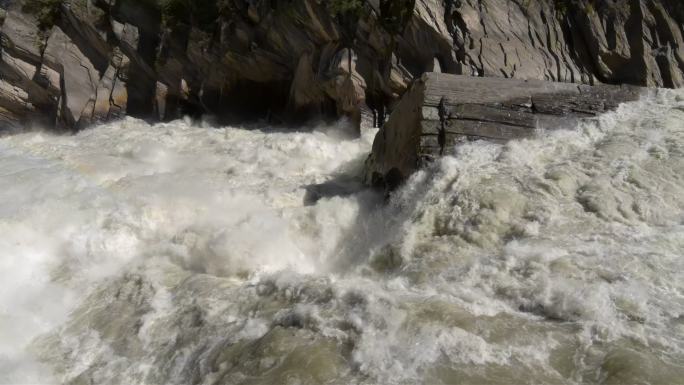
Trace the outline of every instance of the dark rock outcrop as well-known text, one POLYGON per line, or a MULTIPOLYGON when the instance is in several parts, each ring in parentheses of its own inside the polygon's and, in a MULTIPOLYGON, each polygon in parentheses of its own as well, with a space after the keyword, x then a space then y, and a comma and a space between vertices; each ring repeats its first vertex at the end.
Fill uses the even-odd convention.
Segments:
POLYGON ((644 86, 678 87, 684 85, 684 5, 678 0, 371 0, 360 1, 316 0, 7 0, 1 2, 0 128, 20 129, 32 124, 72 130, 126 114, 153 120, 169 120, 185 115, 213 115, 222 120, 266 118, 273 122, 296 122, 312 118, 348 118, 354 123, 381 124, 411 83, 427 71, 478 76, 544 80, 588 84, 630 84, 644 86))
POLYGON ((433 73, 427 73, 417 80, 402 99, 388 121, 378 133, 373 145, 373 150, 366 164, 365 183, 389 189, 395 187, 422 164, 441 154, 458 141, 473 138, 500 141, 530 137, 540 130, 571 126, 579 119, 591 117, 615 108, 621 103, 636 100, 649 89, 635 86, 598 85, 594 86, 533 80, 489 78, 433 73))

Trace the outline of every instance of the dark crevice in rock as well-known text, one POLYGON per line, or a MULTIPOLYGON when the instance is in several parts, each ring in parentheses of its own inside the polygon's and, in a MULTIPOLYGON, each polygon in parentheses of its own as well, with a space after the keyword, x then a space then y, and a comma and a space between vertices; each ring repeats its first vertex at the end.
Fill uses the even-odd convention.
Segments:
POLYGON ((127 0, 118 0, 113 7, 112 16, 121 22, 130 24, 139 28, 139 43, 131 64, 126 85, 128 93, 127 113, 132 116, 147 119, 152 118, 154 110, 154 100, 156 89, 156 76, 151 68, 155 62, 160 41, 161 25, 161 14, 159 9, 153 6, 148 2, 142 2, 127 0))

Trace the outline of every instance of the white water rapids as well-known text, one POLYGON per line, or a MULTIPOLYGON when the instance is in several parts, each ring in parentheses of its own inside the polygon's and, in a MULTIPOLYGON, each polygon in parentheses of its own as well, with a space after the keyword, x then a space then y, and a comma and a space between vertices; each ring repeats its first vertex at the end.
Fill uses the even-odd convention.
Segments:
POLYGON ((499 144, 472 141, 415 175, 387 202, 376 193, 358 188, 354 182, 369 151, 373 132, 355 140, 338 135, 339 129, 294 133, 228 128, 214 129, 181 121, 153 126, 131 119, 90 129, 70 137, 31 132, 0 138, 0 383, 135 384, 322 384, 636 383, 665 384, 684 383, 684 92, 660 91, 656 95, 568 130, 547 131, 535 139, 499 144))

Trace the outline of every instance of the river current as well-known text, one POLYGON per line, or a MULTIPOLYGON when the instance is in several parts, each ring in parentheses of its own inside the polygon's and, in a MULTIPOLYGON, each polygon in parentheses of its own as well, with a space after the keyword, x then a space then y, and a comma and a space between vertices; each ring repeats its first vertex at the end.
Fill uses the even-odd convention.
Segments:
POLYGON ((465 143, 414 176, 389 198, 364 188, 357 182, 375 132, 367 131, 357 140, 346 135, 342 127, 325 127, 303 133, 234 127, 214 128, 183 121, 152 125, 131 118, 64 137, 36 131, 0 138, 0 383, 135 384, 432 384, 533 383, 684 384, 684 91, 659 91, 653 95, 570 129, 541 131, 537 138, 498 144, 479 141, 465 143))

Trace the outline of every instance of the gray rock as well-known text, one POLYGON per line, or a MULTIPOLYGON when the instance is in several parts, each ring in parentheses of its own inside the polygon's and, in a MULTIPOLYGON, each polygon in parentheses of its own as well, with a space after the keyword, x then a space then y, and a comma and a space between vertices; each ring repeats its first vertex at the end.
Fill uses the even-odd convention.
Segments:
POLYGON ((551 129, 570 126, 578 119, 594 116, 617 107, 619 103, 638 99, 647 89, 631 86, 591 86, 533 80, 502 79, 428 73, 415 83, 399 103, 387 122, 379 132, 374 141, 372 153, 366 163, 365 181, 369 184, 396 187, 398 181, 406 178, 418 168, 420 164, 444 153, 446 149, 463 139, 474 138, 502 141, 533 136, 539 129, 551 129))
POLYGON ((54 27, 48 40, 44 55, 45 64, 61 73, 64 86, 64 105, 68 124, 78 127, 90 122, 97 97, 97 89, 100 79, 99 73, 79 48, 59 27, 54 27), (80 121, 83 116, 84 120, 80 121))
POLYGON ((291 104, 290 108, 295 112, 299 112, 303 110, 312 109, 320 110, 320 104, 323 99, 323 91, 317 78, 317 74, 313 72, 313 58, 311 53, 306 52, 301 55, 295 71, 293 80, 291 84, 289 99, 291 104))
POLYGON ((1 30, 0 35, 3 50, 10 52, 16 57, 28 62, 36 64, 40 62, 41 54, 41 46, 44 40, 37 27, 37 21, 31 16, 20 12, 16 10, 7 10, 1 30))
POLYGON ((358 72, 358 56, 352 49, 344 48, 337 52, 332 59, 328 67, 327 76, 330 80, 325 83, 323 87, 330 98, 336 102, 338 116, 343 116, 349 118, 356 128, 360 128, 362 115, 361 113, 362 107, 365 102, 365 91, 367 87, 365 80, 358 72))
POLYGON ((36 73, 37 69, 35 65, 31 64, 11 55, 8 51, 2 51, 1 56, 2 61, 14 69, 18 73, 26 79, 33 79, 36 73))
POLYGON ((157 82, 156 86, 155 97, 155 109, 157 117, 160 121, 166 120, 166 103, 168 95, 168 87, 161 82, 157 82))
POLYGON ((5 8, 1 33, 5 81, 25 91, 35 107, 33 113, 53 122, 57 103, 65 104, 56 125, 74 129, 126 113, 148 119, 173 119, 185 114, 212 114, 221 119, 260 118, 297 121, 305 117, 347 117, 358 126, 395 108, 413 80, 428 72, 588 84, 629 84, 652 87, 678 87, 684 85, 684 8, 679 0, 564 1, 534 0, 416 0, 412 16, 407 19, 405 28, 387 28, 377 0, 365 1, 358 20, 348 26, 332 13, 326 0, 292 0, 274 7, 274 2, 238 0, 216 4, 231 3, 230 12, 217 12, 215 17, 189 18, 183 22, 171 23, 149 2, 110 0, 99 1, 63 0, 54 30, 59 30, 58 37, 68 42, 69 55, 59 57, 53 30, 39 31, 36 17, 22 12, 20 0, 1 2, 5 8))
POLYGON ((28 93, 23 89, 4 80, 0 79, 0 105, 5 109, 7 114, 12 114, 15 116, 20 116, 15 112, 23 112, 33 109, 29 99, 28 93))
POLYGON ((112 20, 112 28, 113 32, 119 41, 128 45, 133 50, 138 49, 140 36, 138 28, 128 23, 121 23, 115 20, 112 20))
POLYGON ((91 120, 96 121, 106 121, 116 117, 120 117, 125 116, 128 99, 128 95, 125 80, 121 75, 126 72, 130 61, 126 56, 118 51, 113 57, 112 62, 100 80, 97 88, 95 105, 92 112, 91 120))

